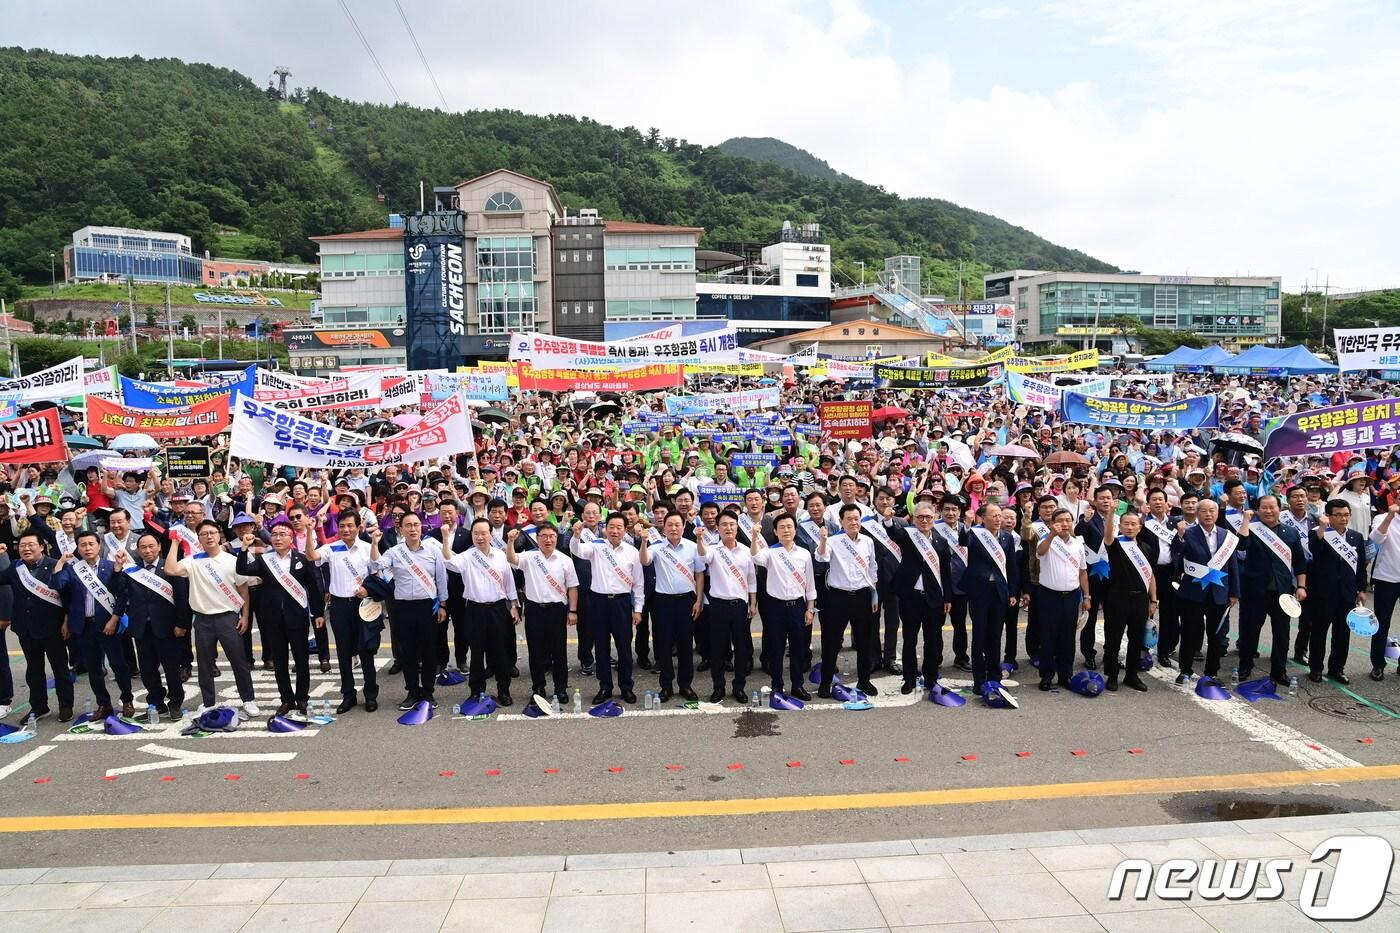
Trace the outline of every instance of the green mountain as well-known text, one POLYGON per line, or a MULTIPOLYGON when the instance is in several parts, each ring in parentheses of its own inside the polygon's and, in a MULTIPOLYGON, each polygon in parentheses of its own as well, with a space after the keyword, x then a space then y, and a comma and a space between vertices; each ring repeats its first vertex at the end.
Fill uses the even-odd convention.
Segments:
POLYGON ((725 154, 757 161, 772 162, 797 174, 829 181, 860 184, 859 180, 833 169, 828 163, 809 152, 778 139, 770 137, 733 137, 715 147, 725 154))
POLYGON ((983 214, 933 199, 908 200, 859 182, 809 177, 767 161, 756 161, 633 127, 613 128, 586 118, 561 115, 542 117, 504 110, 459 113, 347 101, 317 89, 296 92, 294 104, 272 100, 251 78, 227 69, 166 59, 82 57, 13 48, 0 49, 0 277, 47 283, 50 251, 56 251, 87 223, 158 227, 191 235, 198 250, 260 258, 314 259, 311 235, 382 226, 389 211, 415 210, 421 183, 444 186, 503 166, 551 181, 569 208, 595 207, 608 217, 705 227, 707 241, 768 241, 785 220, 820 223, 835 252, 838 282, 856 280, 863 262, 873 271, 887 255, 910 254, 925 256, 925 288, 956 294, 955 271, 961 259, 971 295, 981 273, 992 266, 1098 271, 1113 267, 983 214))

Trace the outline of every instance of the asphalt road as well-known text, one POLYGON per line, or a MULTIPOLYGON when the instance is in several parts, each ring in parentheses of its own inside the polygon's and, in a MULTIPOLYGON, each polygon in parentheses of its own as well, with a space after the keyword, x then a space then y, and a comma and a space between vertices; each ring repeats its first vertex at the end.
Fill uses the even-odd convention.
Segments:
MULTIPOLYGON (((523 719, 520 687, 510 716, 479 722, 453 717, 447 701, 460 701, 466 687, 439 688, 440 712, 430 723, 412 728, 395 724, 401 682, 389 677, 378 713, 356 710, 313 734, 270 736, 254 722, 240 735, 195 740, 177 737, 177 727, 128 738, 64 736, 55 721, 42 723, 37 741, 0 746, 1 867, 323 858, 406 858, 657 850, 795 844, 1145 824, 1285 813, 1400 808, 1400 780, 1297 778, 1302 770, 1400 765, 1400 679, 1365 680, 1365 659, 1356 656, 1351 689, 1301 682, 1298 696, 1278 701, 1209 703, 1153 677, 1146 695, 1124 690, 1094 698, 1019 686, 1020 710, 992 710, 976 699, 955 710, 899 695, 893 677, 873 710, 740 711, 731 700, 721 713, 629 710, 620 718, 523 719), (183 813, 176 828, 90 829, 91 817, 183 813), (674 803, 756 800, 752 814, 675 815, 674 803), (271 827, 210 828, 212 816, 271 813, 271 827), (149 748, 198 753, 217 758, 181 767, 149 748), (348 825, 329 811, 357 811, 356 824, 387 810, 389 825, 348 825), (291 760, 224 761, 218 755, 287 755, 291 760), (69 831, 55 831, 45 817, 80 816, 69 831), (414 826, 399 811, 427 812, 429 823, 414 826), (164 761, 158 768, 109 775, 109 771, 164 761), (613 804, 641 804, 618 820, 613 804), (936 792, 920 798, 890 798, 899 792, 936 792), (1246 775, 1220 787, 1217 775, 1246 775), (471 813, 461 821, 448 808, 471 813)), ((336 678, 314 674, 312 690, 337 699, 336 678)), ((271 673, 257 672, 259 700, 276 697, 271 673)), ((655 674, 642 674, 637 692, 656 687, 655 674)))

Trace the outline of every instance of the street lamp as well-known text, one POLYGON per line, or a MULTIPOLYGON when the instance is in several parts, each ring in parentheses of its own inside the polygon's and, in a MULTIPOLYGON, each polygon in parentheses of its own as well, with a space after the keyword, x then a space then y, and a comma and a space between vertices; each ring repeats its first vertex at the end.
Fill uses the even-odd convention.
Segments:
POLYGON ((55 261, 56 257, 54 252, 50 250, 49 254, 51 269, 51 292, 56 293, 56 270, 55 261))

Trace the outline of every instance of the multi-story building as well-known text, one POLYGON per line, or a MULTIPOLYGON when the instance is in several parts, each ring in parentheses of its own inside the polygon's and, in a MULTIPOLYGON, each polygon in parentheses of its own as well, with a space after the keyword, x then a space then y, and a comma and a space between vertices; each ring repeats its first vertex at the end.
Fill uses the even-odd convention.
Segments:
POLYGON ((579 339, 604 340, 606 304, 604 254, 605 227, 596 210, 584 209, 573 215, 565 215, 552 227, 553 255, 554 333, 579 339))
POLYGON ((1097 345, 1114 353, 1129 350, 1118 326, 1111 323, 1115 318, 1129 316, 1154 329, 1189 331, 1216 342, 1239 346, 1278 343, 1281 323, 1280 278, 1276 276, 1252 277, 1167 276, 1132 273, 1002 273, 984 277, 984 284, 999 292, 1004 286, 1015 306, 1016 338, 1021 343, 1063 342, 1086 347, 1097 345))
POLYGON ((829 244, 822 242, 819 224, 796 225, 786 222, 770 244, 757 248, 757 255, 745 244, 733 244, 734 252, 712 251, 705 252, 706 269, 696 276, 697 316, 702 319, 724 319, 732 322, 744 343, 801 332, 826 325, 831 319, 831 257, 829 244))
POLYGON ((638 321, 656 324, 696 319, 696 250, 704 228, 672 226, 605 219, 604 262, 604 288, 607 322, 638 321))
POLYGON ((351 233, 312 237, 320 249, 322 297, 313 314, 314 327, 283 332, 289 349, 291 369, 303 374, 327 375, 352 365, 405 365, 404 333, 406 306, 402 226, 392 227, 351 233))
POLYGON ((123 281, 129 279, 139 283, 165 283, 199 285, 203 283, 202 260, 192 254, 192 242, 188 236, 173 233, 127 228, 89 225, 73 233, 72 244, 63 248, 64 281, 74 282, 104 280, 123 281))

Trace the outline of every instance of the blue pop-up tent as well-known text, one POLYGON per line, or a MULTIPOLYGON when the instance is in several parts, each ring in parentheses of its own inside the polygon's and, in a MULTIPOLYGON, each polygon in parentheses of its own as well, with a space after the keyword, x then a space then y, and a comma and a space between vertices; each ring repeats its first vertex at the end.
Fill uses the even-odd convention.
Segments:
POLYGON ((1172 372, 1177 364, 1185 364, 1202 351, 1197 349, 1181 346, 1167 354, 1146 363, 1145 368, 1150 371, 1167 372, 1172 372))

